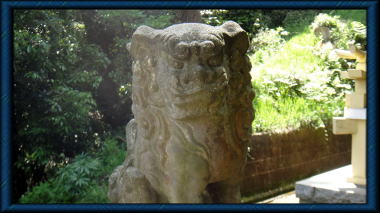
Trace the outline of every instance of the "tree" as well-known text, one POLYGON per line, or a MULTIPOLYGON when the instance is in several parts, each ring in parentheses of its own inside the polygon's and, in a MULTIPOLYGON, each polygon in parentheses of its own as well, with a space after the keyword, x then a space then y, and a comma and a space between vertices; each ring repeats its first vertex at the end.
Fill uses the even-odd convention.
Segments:
POLYGON ((200 10, 175 10, 175 23, 201 23, 202 21, 200 10))
POLYGON ((100 67, 106 66, 108 62, 104 56, 97 53, 97 48, 82 42, 84 37, 83 25, 75 21, 71 11, 65 10, 14 10, 14 41, 13 102, 14 106, 13 115, 13 153, 14 173, 13 184, 18 186, 14 192, 16 198, 26 190, 26 186, 31 186, 47 177, 58 165, 62 165, 70 158, 91 146, 94 139, 94 133, 102 130, 103 123, 97 116, 97 106, 93 98, 92 93, 99 85, 101 78, 95 71, 100 67), (91 60, 80 60, 90 58, 91 60))
POLYGON ((206 23, 212 25, 219 25, 228 20, 233 20, 239 24, 244 30, 248 32, 250 39, 261 29, 268 28, 275 28, 282 25, 289 11, 290 10, 276 10, 262 9, 248 10, 244 9, 228 10, 224 10, 218 9, 216 10, 202 10, 202 20, 206 23))
POLYGON ((55 174, 56 169, 63 166, 80 153, 97 149, 96 139, 105 135, 112 135, 114 130, 123 128, 131 117, 130 86, 131 74, 130 70, 131 60, 125 47, 135 29, 143 23, 152 27, 162 28, 172 23, 173 11, 111 10, 14 10, 14 25, 13 108, 12 169, 13 201, 17 200, 24 192, 40 182, 55 174))

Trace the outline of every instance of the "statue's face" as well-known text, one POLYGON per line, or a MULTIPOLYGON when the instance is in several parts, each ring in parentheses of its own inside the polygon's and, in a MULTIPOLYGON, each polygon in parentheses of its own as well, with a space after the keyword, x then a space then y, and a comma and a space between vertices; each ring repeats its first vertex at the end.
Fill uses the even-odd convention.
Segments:
POLYGON ((217 115, 221 117, 225 112, 227 107, 236 100, 228 97, 236 97, 231 91, 240 91, 242 84, 242 72, 247 66, 243 59, 249 44, 248 38, 244 30, 237 24, 233 22, 227 22, 220 26, 216 27, 203 24, 194 24, 190 23, 174 25, 162 30, 158 30, 145 26, 139 27, 134 34, 130 47, 131 53, 135 60, 136 69, 134 69, 134 94, 134 104, 142 106, 153 105, 157 108, 163 108, 169 116, 175 119, 196 118, 217 115))
POLYGON ((214 39, 214 41, 209 35, 208 39, 199 39, 191 42, 183 41, 178 42, 170 52, 166 51, 161 51, 162 59, 158 61, 157 71, 158 77, 163 83, 166 78, 167 84, 161 86, 162 91, 165 95, 170 103, 169 108, 175 118, 188 116, 189 115, 193 116, 213 113, 210 108, 210 105, 220 106, 226 89, 228 76, 227 69, 228 62, 225 56, 222 45, 214 39))
POLYGON ((171 79, 170 83, 171 93, 178 96, 191 95, 199 92, 206 91, 212 92, 221 87, 226 80, 226 72, 224 67, 225 63, 223 56, 223 52, 221 47, 216 47, 212 41, 196 41, 191 43, 181 42, 177 45, 177 48, 181 48, 183 52, 186 52, 186 55, 165 54, 165 60, 162 60, 163 64, 162 65, 167 74, 171 79))

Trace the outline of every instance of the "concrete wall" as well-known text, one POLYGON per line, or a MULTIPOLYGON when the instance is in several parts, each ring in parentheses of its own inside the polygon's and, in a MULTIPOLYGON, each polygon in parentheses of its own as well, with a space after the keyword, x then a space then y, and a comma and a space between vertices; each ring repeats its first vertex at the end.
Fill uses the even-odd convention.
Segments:
POLYGON ((243 195, 249 195, 273 189, 286 184, 293 183, 297 180, 335 168, 350 164, 351 150, 351 135, 334 135, 329 131, 322 128, 318 129, 310 128, 303 128, 296 130, 285 133, 259 134, 253 135, 249 145, 250 148, 248 160, 241 190, 243 195))

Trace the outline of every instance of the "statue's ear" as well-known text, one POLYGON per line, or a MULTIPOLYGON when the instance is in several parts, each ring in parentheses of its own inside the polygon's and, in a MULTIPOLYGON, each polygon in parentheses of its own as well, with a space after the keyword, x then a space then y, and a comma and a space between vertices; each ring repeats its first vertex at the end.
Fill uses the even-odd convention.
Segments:
POLYGON ((249 39, 247 34, 246 31, 241 28, 240 25, 235 22, 231 21, 227 21, 222 25, 220 27, 225 38, 226 42, 226 44, 230 47, 227 49, 233 49, 238 50, 241 54, 245 54, 248 49, 249 45, 249 39))
POLYGON ((150 27, 144 25, 139 27, 138 27, 132 36, 131 42, 127 44, 127 50, 129 51, 133 58, 137 58, 141 56, 146 56, 154 46, 155 44, 154 39, 158 33, 159 30, 154 29, 150 27))

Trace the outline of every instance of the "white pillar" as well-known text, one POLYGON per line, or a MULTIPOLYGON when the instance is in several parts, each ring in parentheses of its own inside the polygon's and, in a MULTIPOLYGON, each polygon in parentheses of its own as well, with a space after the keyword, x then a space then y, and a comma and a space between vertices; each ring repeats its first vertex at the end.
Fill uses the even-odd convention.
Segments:
POLYGON ((348 181, 357 184, 366 185, 366 148, 367 150, 366 141, 366 108, 367 104, 366 97, 366 52, 351 48, 351 50, 335 50, 339 57, 350 59, 356 59, 358 63, 355 69, 340 73, 343 78, 355 80, 355 93, 347 94, 345 98, 345 102, 346 106, 344 112, 344 117, 333 117, 333 134, 351 134, 352 136, 351 165, 352 163, 352 177, 350 177, 348 181))

